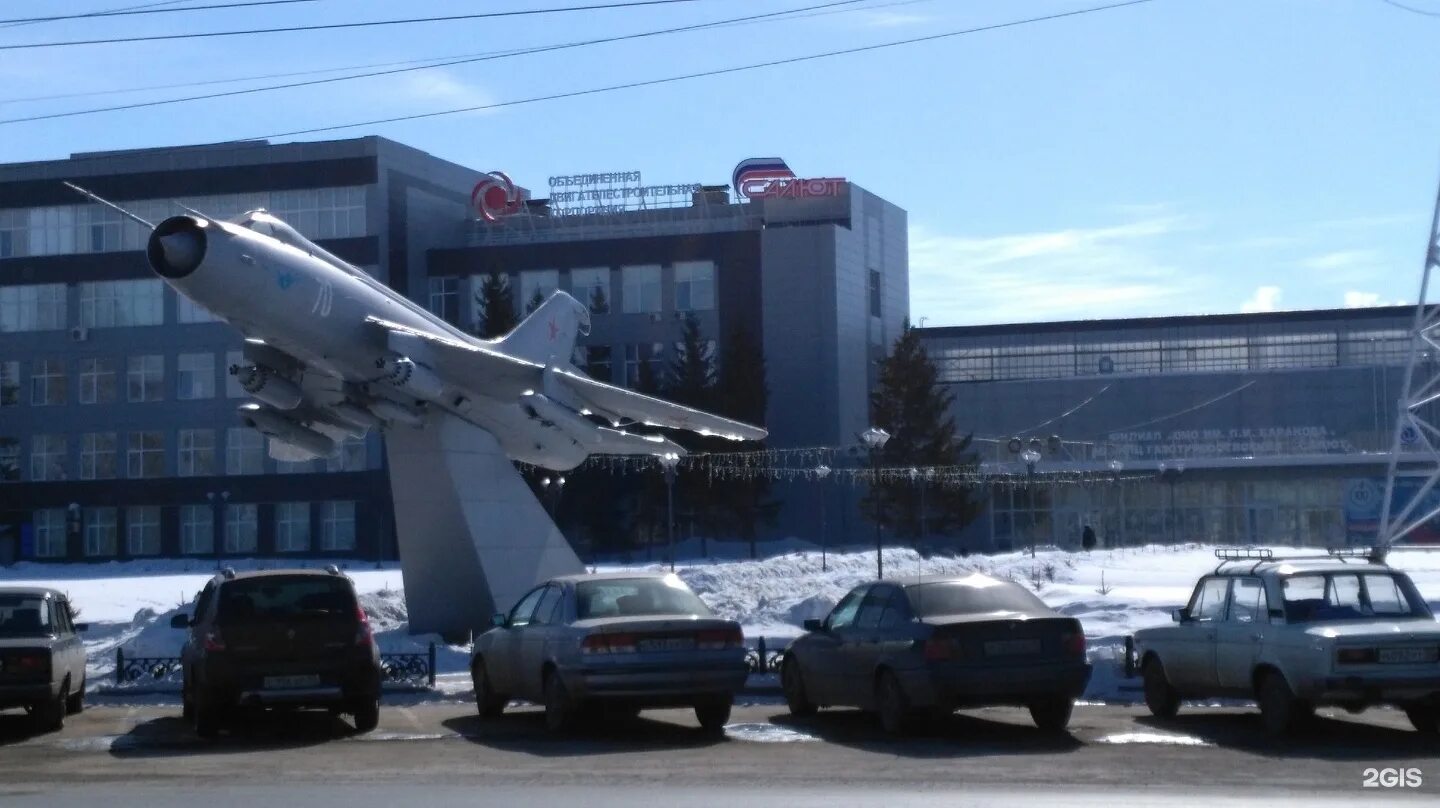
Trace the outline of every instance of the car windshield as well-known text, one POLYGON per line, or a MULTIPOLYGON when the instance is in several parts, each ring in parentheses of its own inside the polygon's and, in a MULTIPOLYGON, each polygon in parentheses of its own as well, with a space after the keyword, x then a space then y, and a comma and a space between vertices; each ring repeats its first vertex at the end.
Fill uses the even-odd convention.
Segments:
POLYGON ((712 616, 709 608, 678 578, 668 576, 662 579, 647 578, 588 581, 576 585, 577 618, 581 620, 597 618, 660 615, 695 616, 712 616))
POLYGON ((43 598, 35 595, 0 595, 0 638, 17 638, 50 636, 53 632, 49 617, 49 610, 43 598))
POLYGON ((310 577, 263 577, 228 583, 221 588, 218 618, 220 625, 316 618, 355 617, 356 603, 348 583, 342 579, 310 577))
POLYGON ((1393 617, 1426 617, 1428 613, 1406 576, 1386 573, 1335 573, 1296 575, 1283 581, 1284 605, 1287 623, 1326 622, 1393 617))
POLYGON ((912 585, 906 588, 910 602, 916 614, 922 617, 945 615, 979 614, 995 612, 1028 612, 1048 609, 1042 601, 1019 585, 1010 582, 986 580, 978 583, 962 581, 912 585))

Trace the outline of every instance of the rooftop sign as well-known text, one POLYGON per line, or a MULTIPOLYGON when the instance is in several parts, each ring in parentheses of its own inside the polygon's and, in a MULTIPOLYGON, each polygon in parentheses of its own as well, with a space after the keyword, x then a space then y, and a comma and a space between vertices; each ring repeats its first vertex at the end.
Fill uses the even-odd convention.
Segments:
POLYGON ((805 198, 838 196, 842 191, 846 182, 843 178, 798 178, 781 157, 766 158, 751 158, 741 161, 734 170, 732 177, 733 186, 739 194, 749 199, 766 198, 805 198))

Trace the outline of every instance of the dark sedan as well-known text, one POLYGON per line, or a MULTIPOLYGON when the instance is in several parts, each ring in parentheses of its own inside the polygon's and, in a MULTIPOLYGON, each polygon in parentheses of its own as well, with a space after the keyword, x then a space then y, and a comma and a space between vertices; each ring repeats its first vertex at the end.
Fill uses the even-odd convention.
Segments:
POLYGON ((1061 615, 1019 584, 977 574, 964 577, 922 577, 903 582, 866 583, 850 591, 823 621, 806 620, 807 633, 788 646, 782 666, 782 682, 790 712, 798 717, 813 714, 818 707, 853 706, 876 711, 887 732, 901 732, 928 718, 961 708, 995 705, 1027 705, 1037 726, 1054 732, 1066 728, 1076 699, 1083 693, 1091 674, 1082 627, 1077 620, 1061 615))

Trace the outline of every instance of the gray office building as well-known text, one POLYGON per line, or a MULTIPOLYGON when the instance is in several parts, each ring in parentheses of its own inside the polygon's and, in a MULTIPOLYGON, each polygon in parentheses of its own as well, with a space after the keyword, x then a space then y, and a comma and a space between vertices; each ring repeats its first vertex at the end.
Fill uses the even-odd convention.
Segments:
MULTIPOLYGON (((522 310, 535 295, 562 288, 591 303, 593 327, 576 360, 599 379, 634 385, 642 362, 657 368, 672 356, 684 315, 694 313, 704 334, 718 341, 742 325, 762 343, 768 364, 770 446, 834 445, 864 429, 875 362, 898 334, 908 310, 906 213, 845 180, 813 180, 761 198, 732 197, 727 186, 638 187, 609 175, 569 180, 541 201, 521 188, 502 216, 479 216, 471 191, 487 176, 384 139, 367 137, 329 142, 275 145, 256 142, 71 155, 70 159, 0 166, 0 565, 21 559, 94 561, 154 557, 395 557, 394 523, 381 436, 348 443, 330 460, 294 464, 271 461, 259 435, 240 426, 233 411, 245 398, 226 369, 239 360, 240 336, 156 280, 143 257, 145 230, 107 209, 80 199, 61 182, 69 179, 156 222, 186 205, 220 218, 266 207, 319 243, 453 322, 473 328, 478 277, 497 271, 509 276, 522 310), (619 204, 575 204, 577 198, 620 198, 619 204)), ((788 503, 775 533, 812 532, 812 503, 788 503)))
MULTIPOLYGON (((975 549, 1078 543, 1085 525, 1091 525, 1103 545, 1190 541, 1328 546, 1366 543, 1376 535, 1399 394, 1409 350, 1413 308, 1373 308, 923 329, 923 342, 954 399, 953 412, 960 432, 973 432, 986 470, 1009 481, 981 491, 987 512, 962 539, 975 549), (1040 456, 1031 469, 1019 454, 1034 447, 1040 456)), ((1440 542, 1440 524, 1417 531, 1416 542, 1440 542)), ((1398 486, 1398 499, 1412 498, 1417 485, 1407 479, 1398 486)))

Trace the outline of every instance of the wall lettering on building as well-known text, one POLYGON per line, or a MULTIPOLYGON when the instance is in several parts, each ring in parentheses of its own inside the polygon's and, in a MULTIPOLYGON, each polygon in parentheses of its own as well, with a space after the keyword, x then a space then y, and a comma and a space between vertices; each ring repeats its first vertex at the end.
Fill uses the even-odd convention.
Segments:
POLYGON ((842 178, 799 178, 782 158, 749 158, 738 164, 732 175, 733 186, 739 194, 749 199, 766 198, 810 198, 839 196, 844 190, 848 182, 842 178))
POLYGON ((1290 454, 1317 454, 1350 453, 1357 451, 1351 440, 1337 436, 1325 427, 1306 426, 1302 427, 1263 427, 1249 428, 1128 431, 1109 433, 1105 445, 1097 447, 1097 454, 1106 458, 1163 460, 1173 458, 1208 457, 1267 456, 1290 454))

